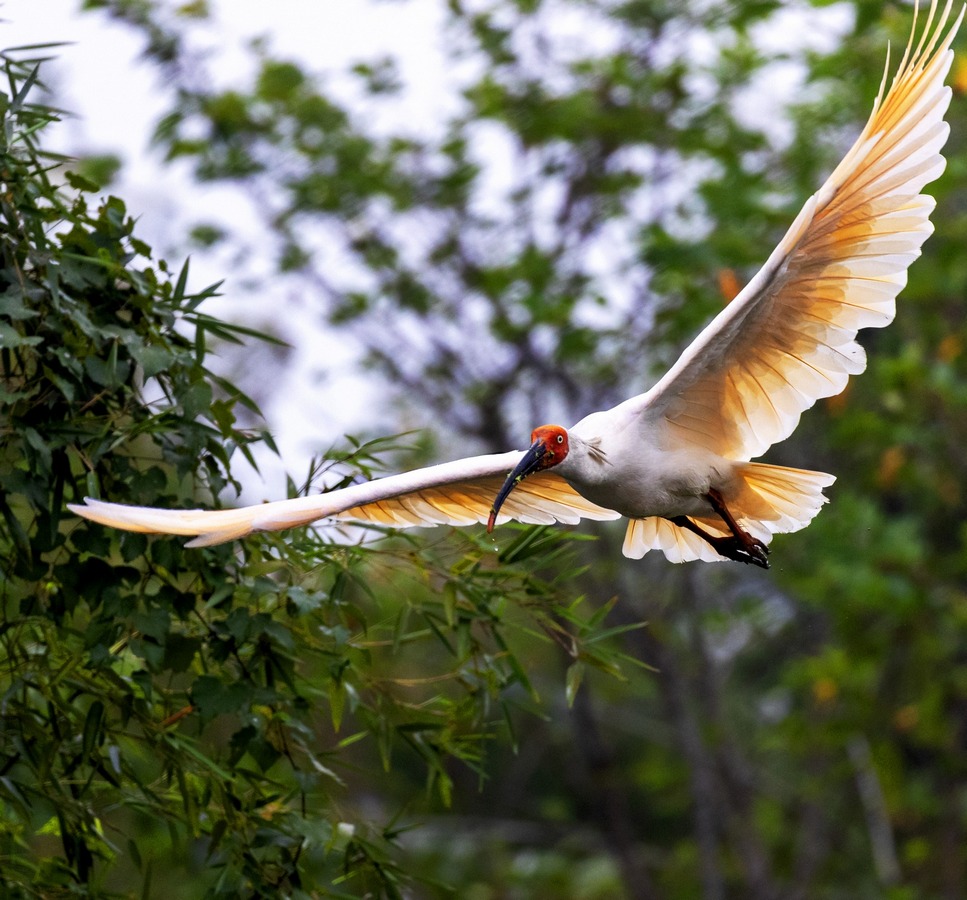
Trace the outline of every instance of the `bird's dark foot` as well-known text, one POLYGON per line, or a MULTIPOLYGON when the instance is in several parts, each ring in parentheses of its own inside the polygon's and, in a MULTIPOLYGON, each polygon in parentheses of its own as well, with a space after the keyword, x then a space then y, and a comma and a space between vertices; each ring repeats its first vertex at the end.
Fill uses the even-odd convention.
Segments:
POLYGON ((758 566, 767 570, 770 566, 768 560, 770 549, 766 544, 736 526, 737 533, 729 536, 714 536, 686 516, 671 518, 672 522, 697 534, 710 544, 717 553, 728 559, 758 566))
POLYGON ((728 559, 758 566, 765 569, 771 568, 768 559, 770 550, 766 544, 745 532, 742 537, 733 536, 717 539, 713 544, 714 549, 728 559))
POLYGON ((716 547, 720 553, 727 558, 769 569, 768 555, 770 549, 762 542, 743 529, 729 510, 721 493, 712 487, 705 496, 715 512, 722 518, 732 532, 732 536, 720 539, 727 546, 724 551, 716 547))

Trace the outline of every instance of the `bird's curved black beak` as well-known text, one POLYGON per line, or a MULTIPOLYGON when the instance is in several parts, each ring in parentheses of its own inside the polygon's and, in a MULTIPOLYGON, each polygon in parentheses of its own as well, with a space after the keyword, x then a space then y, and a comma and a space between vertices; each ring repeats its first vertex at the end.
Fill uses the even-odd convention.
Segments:
POLYGON ((487 533, 492 532, 497 516, 502 505, 511 492, 523 479, 544 467, 544 459, 548 452, 545 442, 541 440, 536 440, 527 451, 507 478, 497 495, 491 509, 487 525, 487 533))

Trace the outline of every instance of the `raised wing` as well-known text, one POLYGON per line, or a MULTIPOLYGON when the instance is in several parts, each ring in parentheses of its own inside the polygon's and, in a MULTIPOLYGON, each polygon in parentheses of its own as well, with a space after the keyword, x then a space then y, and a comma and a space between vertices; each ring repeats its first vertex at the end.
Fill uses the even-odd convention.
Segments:
MULTIPOLYGON (((486 523, 496 494, 522 454, 517 452, 469 458, 367 482, 326 493, 235 509, 217 510, 175 510, 117 504, 86 498, 84 505, 69 504, 71 512, 98 523, 128 531, 194 536, 187 546, 202 547, 237 539, 258 531, 276 531, 307 524, 324 518, 401 527, 486 523)), ((512 519, 532 524, 574 523, 583 518, 603 520, 618 518, 620 514, 587 501, 558 476, 549 471, 537 473, 520 482, 505 502, 497 523, 512 519)))
POLYGON ((906 282, 906 271, 932 230, 928 217, 936 204, 920 190, 940 175, 946 163, 940 154, 949 130, 943 119, 952 92, 943 84, 952 62, 951 42, 964 16, 964 10, 944 36, 951 5, 949 0, 938 20, 933 0, 923 34, 914 49, 916 18, 904 56, 885 96, 886 72, 869 121, 855 144, 821 189, 811 197, 765 265, 734 300, 704 330, 652 390, 638 398, 640 409, 668 445, 696 444, 728 458, 748 461, 793 433, 802 413, 819 399, 842 392, 850 376, 866 368, 865 352, 855 339, 859 328, 886 326, 895 316, 895 298, 906 282))

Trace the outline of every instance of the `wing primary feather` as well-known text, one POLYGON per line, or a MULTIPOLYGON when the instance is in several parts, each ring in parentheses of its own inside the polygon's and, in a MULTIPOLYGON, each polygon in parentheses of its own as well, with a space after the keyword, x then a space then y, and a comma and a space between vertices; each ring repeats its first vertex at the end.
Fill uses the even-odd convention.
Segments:
MULTIPOLYGON (((488 457, 476 457, 359 484, 326 493, 229 510, 167 510, 108 503, 88 498, 83 505, 71 504, 69 508, 78 515, 109 526, 148 533, 174 534, 193 537, 188 546, 201 547, 237 539, 255 531, 271 531, 305 525, 321 519, 386 525, 400 528, 446 524, 465 525, 486 521, 495 495, 521 454, 516 452, 488 457)), ((549 523, 560 521, 574 523, 585 517, 600 520, 618 518, 620 514, 584 499, 565 480, 547 471, 524 480, 507 500, 501 522, 513 517, 526 522, 549 523)))
POLYGON ((760 455, 772 444, 789 436, 805 410, 820 398, 842 390, 850 376, 865 369, 865 353, 855 339, 860 328, 884 326, 894 318, 896 297, 907 281, 907 271, 932 229, 928 218, 936 204, 920 191, 944 170, 942 148, 950 131, 944 120, 952 90, 944 84, 953 59, 951 44, 964 19, 964 7, 952 21, 950 0, 940 10, 933 1, 926 16, 916 17, 896 71, 890 80, 890 52, 868 122, 846 155, 819 190, 807 202, 763 267, 694 341, 652 390, 627 402, 626 409, 644 417, 648 426, 659 430, 663 448, 693 443, 731 459, 744 462, 760 455))

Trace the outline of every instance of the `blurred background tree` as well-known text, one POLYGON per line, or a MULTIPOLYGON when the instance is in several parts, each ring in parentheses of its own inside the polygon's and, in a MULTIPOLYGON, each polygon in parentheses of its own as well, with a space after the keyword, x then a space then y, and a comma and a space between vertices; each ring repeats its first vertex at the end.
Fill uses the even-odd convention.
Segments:
MULTIPOLYGON (((86 765, 82 787, 130 807, 161 779, 177 798, 152 799, 151 815, 112 821, 136 846, 97 837, 106 802, 67 824, 25 773, 8 799, 10 854, 88 885, 179 884, 198 871, 201 891, 411 891, 415 896, 728 897, 962 897, 967 890, 967 681, 965 677, 965 333, 965 66, 955 63, 948 173, 935 186, 938 231, 913 269, 893 327, 864 337, 871 366, 843 395, 819 406, 771 459, 836 472, 833 503, 805 533, 776 540, 773 570, 623 561, 614 529, 575 547, 546 532, 505 530, 498 558, 473 535, 432 536, 341 552, 310 534, 248 541, 242 554, 181 552, 174 541, 111 536, 59 523, 63 501, 91 487, 117 500, 202 502, 231 480, 228 449, 246 444, 267 387, 266 366, 285 366, 285 354, 241 357, 228 382, 214 383, 204 368, 207 341, 240 334, 202 315, 182 279, 150 281, 143 303, 184 323, 146 373, 157 378, 176 359, 190 372, 162 391, 175 413, 143 407, 132 341, 94 326, 90 383, 73 387, 75 409, 52 408, 44 425, 10 416, 12 473, 8 540, 42 560, 8 572, 19 666, 29 666, 21 617, 37 614, 83 681, 57 702, 14 681, 23 717, 45 729, 40 697, 74 749, 61 778, 86 765), (90 762, 131 740, 130 707, 140 710, 140 758, 119 771, 90 762), (128 396, 122 411, 81 427, 90 396, 128 396), (143 705, 109 699, 90 673, 95 662, 143 705), (24 473, 59 459, 45 500, 24 473), (99 658, 78 655, 63 629, 90 636, 99 658), (141 461, 146 434, 165 465, 141 461), (78 847, 91 845, 104 860, 80 865, 78 847), (68 579, 79 561, 98 576, 68 579)), ((221 90, 191 43, 209 8, 124 0, 84 4, 143 33, 146 60, 162 72, 172 101, 154 136, 163 155, 250 199, 265 230, 255 246, 210 220, 196 223, 194 241, 274 259, 268 279, 285 281, 340 340, 354 342, 386 399, 370 436, 420 427, 418 447, 348 446, 297 482, 333 481, 357 471, 521 445, 535 423, 574 420, 644 388, 766 257, 798 209, 853 141, 877 92, 886 42, 904 46, 913 12, 905 3, 840 3, 841 41, 810 39, 828 4, 525 0, 447 3, 445 27, 458 102, 432 134, 379 126, 379 110, 399 103, 405 90, 393 59, 361 60, 351 68, 359 102, 340 101, 322 72, 274 55, 270 40, 252 45, 254 77, 221 90), (778 83, 791 83, 786 106, 773 99, 778 83)), ((126 256, 123 271, 85 288, 89 303, 135 278, 126 256)), ((36 316, 10 317, 24 341, 36 316)), ((271 332, 278 311, 248 325, 271 332)))

